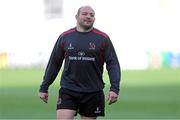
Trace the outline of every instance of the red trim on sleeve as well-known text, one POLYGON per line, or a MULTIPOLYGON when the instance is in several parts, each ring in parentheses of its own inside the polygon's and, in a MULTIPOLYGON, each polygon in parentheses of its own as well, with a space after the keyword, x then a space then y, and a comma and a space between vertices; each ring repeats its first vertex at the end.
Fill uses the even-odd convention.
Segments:
POLYGON ((95 29, 94 29, 91 31, 102 36, 106 37, 107 39, 108 35, 100 31, 98 31, 95 29))
POLYGON ((62 33, 61 35, 64 36, 65 35, 73 32, 76 31, 75 28, 73 28, 67 31, 62 33))

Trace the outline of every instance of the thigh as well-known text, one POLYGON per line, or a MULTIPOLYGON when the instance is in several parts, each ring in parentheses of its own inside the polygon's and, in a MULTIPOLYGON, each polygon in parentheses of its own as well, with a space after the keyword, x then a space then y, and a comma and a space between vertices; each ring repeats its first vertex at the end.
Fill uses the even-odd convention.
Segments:
POLYGON ((89 93, 83 96, 81 100, 80 99, 79 113, 81 116, 95 118, 98 116, 104 116, 104 110, 105 104, 105 100, 103 91, 98 91, 100 92, 90 93, 89 93))
POLYGON ((58 109, 57 112, 57 120, 73 120, 76 113, 76 111, 75 110, 63 109, 58 109))
POLYGON ((77 95, 73 92, 69 90, 62 88, 59 90, 59 95, 57 103, 57 110, 64 109, 75 110, 76 111, 78 107, 77 105, 77 101, 76 97, 77 95))
POLYGON ((96 120, 96 117, 88 117, 81 115, 80 114, 80 119, 83 120, 96 120))

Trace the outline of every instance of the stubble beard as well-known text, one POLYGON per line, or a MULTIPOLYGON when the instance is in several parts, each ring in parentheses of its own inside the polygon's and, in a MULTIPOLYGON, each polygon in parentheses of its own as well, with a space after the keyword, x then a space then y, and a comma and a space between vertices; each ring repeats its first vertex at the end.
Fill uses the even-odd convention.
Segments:
POLYGON ((83 22, 80 22, 79 24, 83 29, 87 31, 88 30, 90 30, 93 26, 94 23, 90 23, 92 24, 87 25, 83 22))

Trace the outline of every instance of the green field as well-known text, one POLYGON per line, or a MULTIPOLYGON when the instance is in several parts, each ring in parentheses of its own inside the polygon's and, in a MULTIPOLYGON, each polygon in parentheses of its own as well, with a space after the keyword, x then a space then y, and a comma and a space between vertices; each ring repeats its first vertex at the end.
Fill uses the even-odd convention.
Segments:
MULTIPOLYGON (((102 119, 180 119, 180 69, 159 69, 157 70, 135 71, 136 70, 128 71, 123 71, 122 73, 121 90, 119 99, 117 103, 109 106, 106 102, 106 116, 102 119)), ((55 119, 56 115, 55 109, 56 107, 56 102, 58 94, 59 84, 59 75, 57 79, 51 87, 50 86, 49 93, 50 95, 48 104, 43 103, 38 97, 37 94, 42 78, 44 71, 43 69, 7 69, 5 70, 0 70, 0 119, 55 119)), ((109 88, 109 84, 107 75, 105 72, 104 76, 106 84, 104 91, 107 94, 109 88)))

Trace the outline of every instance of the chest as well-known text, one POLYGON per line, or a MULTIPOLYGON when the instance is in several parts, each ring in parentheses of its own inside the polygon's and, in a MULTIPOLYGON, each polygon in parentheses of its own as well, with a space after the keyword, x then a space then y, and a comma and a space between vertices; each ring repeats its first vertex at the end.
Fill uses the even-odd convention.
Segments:
POLYGON ((70 55, 79 55, 77 56, 81 55, 83 56, 87 55, 85 56, 93 55, 97 55, 101 53, 102 53, 103 49, 104 49, 103 45, 103 41, 105 40, 102 39, 97 37, 87 36, 83 35, 85 36, 74 36, 73 38, 69 38, 64 41, 64 48, 65 52, 69 54, 70 55))

